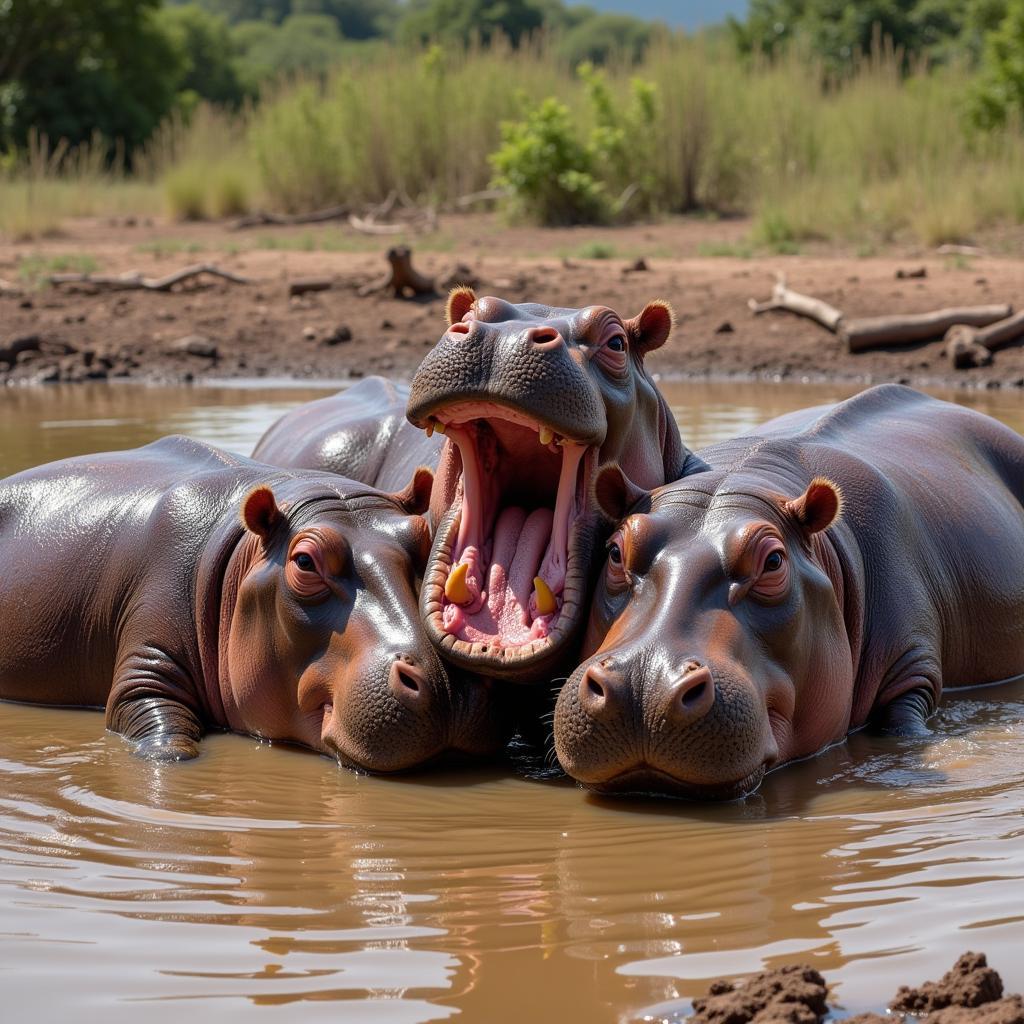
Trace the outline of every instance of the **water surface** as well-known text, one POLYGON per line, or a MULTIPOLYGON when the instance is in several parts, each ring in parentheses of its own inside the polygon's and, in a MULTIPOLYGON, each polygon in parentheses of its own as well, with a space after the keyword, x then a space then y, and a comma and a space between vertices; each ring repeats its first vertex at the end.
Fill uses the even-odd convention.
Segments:
MULTIPOLYGON (((231 736, 207 737, 195 763, 155 766, 131 757, 121 739, 104 733, 101 714, 0 704, 0 988, 3 1019, 166 1020, 327 1021, 396 1024, 452 1019, 475 1022, 672 1020, 713 979, 802 958, 827 971, 850 1012, 880 1006, 901 982, 939 976, 965 948, 984 949, 1013 991, 1024 988, 1024 690, 1024 685, 949 699, 939 713, 934 741, 896 741, 857 736, 821 756, 772 774, 755 796, 728 806, 606 802, 589 797, 568 782, 530 782, 496 768, 391 779, 359 778, 314 755, 231 736)), ((247 452, 274 415, 320 392, 227 388, 166 389, 102 386, 5 393, 0 400, 0 473, 74 453, 131 446, 181 431, 247 452)), ((665 386, 691 446, 733 435, 781 412, 846 396, 851 388, 702 384, 665 386)), ((1014 393, 956 396, 1024 430, 1024 402, 1014 393)))

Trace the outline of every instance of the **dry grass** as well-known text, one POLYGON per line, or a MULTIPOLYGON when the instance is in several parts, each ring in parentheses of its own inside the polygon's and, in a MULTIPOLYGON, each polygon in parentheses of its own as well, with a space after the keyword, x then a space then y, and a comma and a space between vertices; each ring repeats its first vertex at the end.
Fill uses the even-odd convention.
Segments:
MULTIPOLYGON (((625 107, 632 74, 655 84, 657 107, 652 139, 635 157, 634 179, 643 178, 656 210, 675 212, 697 209, 752 213, 756 221, 750 244, 788 252, 809 239, 845 240, 865 247, 905 238, 927 244, 967 240, 992 225, 1024 223, 1024 126, 1012 125, 997 136, 979 137, 966 130, 962 109, 972 81, 962 68, 900 77, 893 53, 878 53, 842 86, 823 89, 820 68, 798 57, 769 66, 746 66, 730 50, 699 42, 668 38, 653 47, 641 68, 609 68, 609 90, 625 107)), ((516 51, 502 45, 457 55, 382 49, 373 60, 353 61, 322 82, 296 81, 279 84, 255 107, 231 116, 201 106, 189 123, 170 120, 138 159, 133 177, 107 167, 99 144, 69 154, 36 139, 28 154, 0 160, 0 233, 16 238, 40 237, 57 230, 67 216, 167 212, 180 219, 232 216, 257 207, 295 212, 342 202, 377 201, 396 189, 419 201, 443 202, 488 186, 492 172, 487 156, 499 145, 501 120, 519 117, 525 106, 553 94, 568 106, 584 134, 592 117, 581 81, 539 42, 516 51)))

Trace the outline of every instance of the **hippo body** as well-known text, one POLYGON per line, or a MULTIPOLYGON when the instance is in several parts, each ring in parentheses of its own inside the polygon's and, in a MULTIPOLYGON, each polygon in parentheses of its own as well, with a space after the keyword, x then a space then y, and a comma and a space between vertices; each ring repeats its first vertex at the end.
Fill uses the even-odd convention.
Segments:
POLYGON ((0 482, 0 604, 4 624, 0 647, 0 697, 24 702, 105 708, 107 726, 135 743, 138 754, 176 761, 197 755, 200 735, 213 728, 290 741, 336 758, 350 767, 384 771, 410 767, 450 747, 474 750, 487 745, 491 732, 483 692, 455 695, 419 624, 413 582, 430 541, 425 523, 414 511, 429 491, 429 478, 394 496, 334 475, 276 469, 182 437, 170 437, 136 450, 72 458, 21 473, 0 482))
POLYGON ((894 385, 883 385, 830 408, 792 414, 762 426, 758 433, 699 451, 707 469, 641 496, 610 474, 597 481, 607 512, 628 514, 612 541, 592 607, 582 662, 560 694, 555 719, 555 747, 565 769, 586 786, 604 792, 650 792, 711 798, 737 797, 755 789, 766 770, 815 753, 868 723, 895 734, 922 732, 944 689, 1005 681, 1024 670, 1024 439, 988 416, 894 385))
POLYGON ((586 615, 597 557, 607 530, 593 499, 593 481, 600 468, 614 464, 633 485, 652 488, 700 467, 682 441, 672 413, 644 366, 645 356, 665 343, 673 327, 673 313, 666 303, 652 302, 630 320, 603 306, 569 309, 510 302, 458 288, 447 301, 448 328, 414 375, 406 409, 409 425, 396 425, 396 405, 401 389, 373 378, 341 394, 288 414, 268 431, 253 454, 276 464, 331 469, 382 486, 399 486, 417 464, 436 468, 429 510, 435 537, 420 597, 421 615, 429 637, 450 663, 472 674, 524 683, 546 682, 573 663, 586 615))
POLYGON ((405 414, 410 388, 378 376, 370 376, 333 395, 307 403, 287 413, 274 423, 258 441, 252 457, 262 462, 286 468, 332 472, 386 491, 398 491, 406 486, 419 466, 436 468, 444 439, 442 434, 428 435, 408 421, 405 414))

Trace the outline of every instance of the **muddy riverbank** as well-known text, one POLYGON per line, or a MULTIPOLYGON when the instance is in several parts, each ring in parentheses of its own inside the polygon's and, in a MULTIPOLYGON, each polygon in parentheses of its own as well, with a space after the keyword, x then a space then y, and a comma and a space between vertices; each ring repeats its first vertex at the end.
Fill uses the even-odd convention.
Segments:
MULTIPOLYGON (((353 236, 336 227, 233 232, 223 225, 114 225, 72 221, 64 237, 30 245, 0 245, 0 275, 21 293, 0 295, 0 380, 16 385, 104 379, 136 379, 171 383, 238 378, 351 379, 374 372, 406 377, 443 330, 443 296, 413 301, 360 292, 387 271, 383 253, 391 240, 353 236), (110 275, 132 270, 156 277, 195 262, 210 262, 252 281, 244 286, 218 281, 192 284, 172 293, 54 288, 44 282, 51 273, 79 269, 110 275), (293 282, 314 276, 331 280, 331 290, 290 295, 293 282)), ((1024 298, 1024 260, 1010 254, 948 257, 896 248, 883 255, 862 256, 821 247, 793 256, 747 254, 742 223, 677 222, 619 229, 505 231, 488 218, 447 218, 436 235, 413 241, 417 268, 442 278, 461 263, 478 278, 481 292, 569 307, 603 302, 631 316, 653 297, 669 298, 677 311, 680 327, 668 345, 650 358, 651 369, 666 376, 869 383, 897 380, 924 386, 1024 388, 1024 343, 1000 351, 990 367, 959 371, 950 366, 939 341, 851 355, 833 335, 815 324, 782 312, 753 316, 746 301, 768 298, 776 271, 784 271, 791 286, 824 299, 853 317, 920 312, 945 306, 1001 302, 1019 306, 1024 298)))

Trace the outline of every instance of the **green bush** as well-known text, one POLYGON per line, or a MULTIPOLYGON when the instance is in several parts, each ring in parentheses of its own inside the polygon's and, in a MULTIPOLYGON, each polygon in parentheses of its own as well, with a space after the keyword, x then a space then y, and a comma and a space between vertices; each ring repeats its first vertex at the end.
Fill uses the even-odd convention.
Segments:
POLYGON ((975 125, 983 129, 1003 128, 1012 118, 1024 119, 1024 0, 1008 0, 1005 17, 997 28, 986 36, 981 77, 972 91, 970 112, 975 125))
POLYGON ((502 145, 490 158, 497 175, 493 184, 512 190, 512 213, 548 225, 564 225, 598 223, 608 219, 609 207, 603 187, 594 177, 594 163, 590 149, 579 140, 577 127, 568 107, 553 97, 548 97, 527 113, 522 121, 506 121, 501 125, 502 145))

